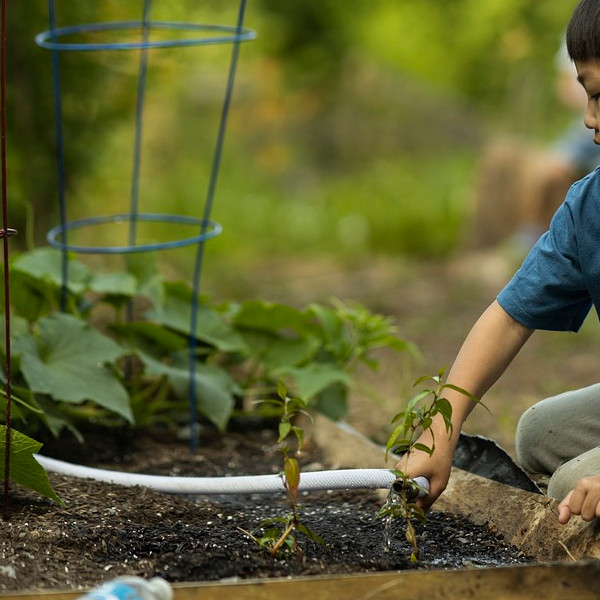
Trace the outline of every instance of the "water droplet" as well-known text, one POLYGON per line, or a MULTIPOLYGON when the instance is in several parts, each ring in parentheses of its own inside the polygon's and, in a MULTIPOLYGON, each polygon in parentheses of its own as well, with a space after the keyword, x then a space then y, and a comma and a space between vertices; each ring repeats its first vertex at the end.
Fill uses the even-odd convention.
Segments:
POLYGON ((387 510, 387 513, 384 518, 383 549, 384 553, 389 553, 391 548, 392 532, 393 534, 392 527, 394 519, 391 508, 395 505, 399 504, 399 496, 391 487, 386 500, 381 510, 385 513, 387 510))

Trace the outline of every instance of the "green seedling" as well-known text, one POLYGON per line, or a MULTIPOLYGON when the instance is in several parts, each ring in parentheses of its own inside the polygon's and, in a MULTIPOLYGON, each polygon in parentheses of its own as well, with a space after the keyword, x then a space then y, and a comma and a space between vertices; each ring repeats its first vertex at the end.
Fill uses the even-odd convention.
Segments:
MULTIPOLYGON (((405 409, 393 417, 392 423, 396 425, 386 444, 386 460, 391 452, 402 454, 408 459, 413 451, 422 451, 431 456, 435 453, 435 437, 431 428, 434 416, 441 415, 447 435, 452 434, 452 407, 449 401, 443 397, 444 390, 451 389, 457 391, 476 403, 480 403, 478 399, 466 390, 443 381, 444 369, 441 369, 437 376, 423 376, 413 384, 413 388, 430 381, 434 385, 415 394, 409 401, 405 409), (431 446, 416 441, 423 431, 431 431, 431 446)), ((394 519, 402 519, 406 524, 406 538, 412 547, 411 560, 417 562, 419 553, 418 542, 413 523, 416 520, 422 523, 426 523, 426 516, 423 510, 414 502, 421 490, 403 471, 394 470, 397 480, 392 487, 387 501, 377 514, 377 518, 386 518, 386 531, 394 519)))
POLYGON ((297 500, 301 474, 298 460, 290 455, 292 448, 290 444, 290 439, 295 438, 295 453, 301 453, 304 439, 304 432, 303 428, 293 423, 295 418, 301 414, 311 418, 307 410, 307 404, 303 399, 290 397, 285 386, 281 381, 277 383, 277 398, 261 401, 278 407, 281 411, 278 440, 281 449, 283 460, 283 470, 281 475, 291 511, 287 516, 273 518, 262 521, 252 532, 243 531, 252 538, 261 548, 269 552, 272 557, 282 553, 295 553, 298 558, 302 553, 297 537, 301 534, 311 540, 323 545, 323 539, 313 531, 300 520, 300 512, 297 500))
POLYGON ((300 478, 300 469, 297 460, 288 456, 284 448, 284 470, 282 474, 291 512, 287 515, 264 520, 251 532, 246 532, 260 547, 268 552, 273 557, 279 554, 293 553, 300 559, 302 552, 297 540, 300 533, 309 539, 324 546, 324 540, 310 528, 300 520, 299 506, 297 502, 297 496, 300 478))
POLYGON ((405 473, 394 469, 393 473, 397 476, 399 484, 397 482, 390 490, 386 502, 378 512, 376 518, 385 520, 384 550, 388 552, 390 544, 391 528, 393 522, 398 519, 402 520, 405 524, 406 529, 405 536, 412 548, 411 557, 411 561, 417 562, 419 554, 418 542, 413 523, 415 520, 421 523, 426 523, 426 516, 423 510, 414 501, 418 494, 418 490, 414 490, 416 486, 411 480, 407 479, 405 473))

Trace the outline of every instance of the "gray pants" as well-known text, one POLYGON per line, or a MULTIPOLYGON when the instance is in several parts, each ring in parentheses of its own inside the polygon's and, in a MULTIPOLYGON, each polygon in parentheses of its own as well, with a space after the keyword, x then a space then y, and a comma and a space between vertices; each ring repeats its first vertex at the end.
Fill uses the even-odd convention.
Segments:
POLYGON ((560 500, 571 490, 579 479, 587 476, 600 474, 600 383, 589 387, 564 393, 544 400, 530 407, 521 417, 516 431, 516 450, 517 458, 523 468, 533 474, 549 475, 548 495, 560 500))

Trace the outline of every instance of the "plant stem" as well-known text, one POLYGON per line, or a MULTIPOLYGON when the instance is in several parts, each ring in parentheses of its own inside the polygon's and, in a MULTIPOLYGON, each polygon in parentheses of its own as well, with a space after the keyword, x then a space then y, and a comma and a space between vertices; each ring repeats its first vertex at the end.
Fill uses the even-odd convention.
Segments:
POLYGON ((291 521, 286 528, 278 540, 271 549, 270 552, 272 556, 275 556, 295 526, 294 521, 291 521))

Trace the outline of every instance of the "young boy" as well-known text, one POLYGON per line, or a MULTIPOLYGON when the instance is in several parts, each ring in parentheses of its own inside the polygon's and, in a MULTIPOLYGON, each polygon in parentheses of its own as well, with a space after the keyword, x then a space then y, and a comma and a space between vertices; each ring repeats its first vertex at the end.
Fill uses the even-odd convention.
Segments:
MULTIPOLYGON (((593 304, 600 315, 600 168, 571 187, 564 202, 554 216, 549 231, 541 237, 513 278, 479 319, 468 335, 448 375, 447 381, 481 398, 496 381, 536 329, 578 331, 593 304)), ((516 444, 518 459, 527 470, 551 475, 548 494, 560 500, 558 521, 564 524, 575 514, 587 522, 600 517, 600 384, 585 389, 566 393, 540 402, 526 411, 518 424, 516 444)), ((577 77, 588 97, 583 124, 594 132, 594 142, 600 146, 600 0, 582 0, 574 11, 567 29, 567 49, 577 69, 577 77)), ((397 465, 410 476, 426 476, 430 481, 430 494, 418 502, 424 508, 431 506, 444 490, 449 478, 453 455, 461 426, 475 405, 463 395, 448 389, 446 395, 453 407, 453 433, 449 436, 441 420, 436 420, 420 441, 430 446, 432 432, 435 438, 436 449, 432 457, 416 451, 397 465)))

